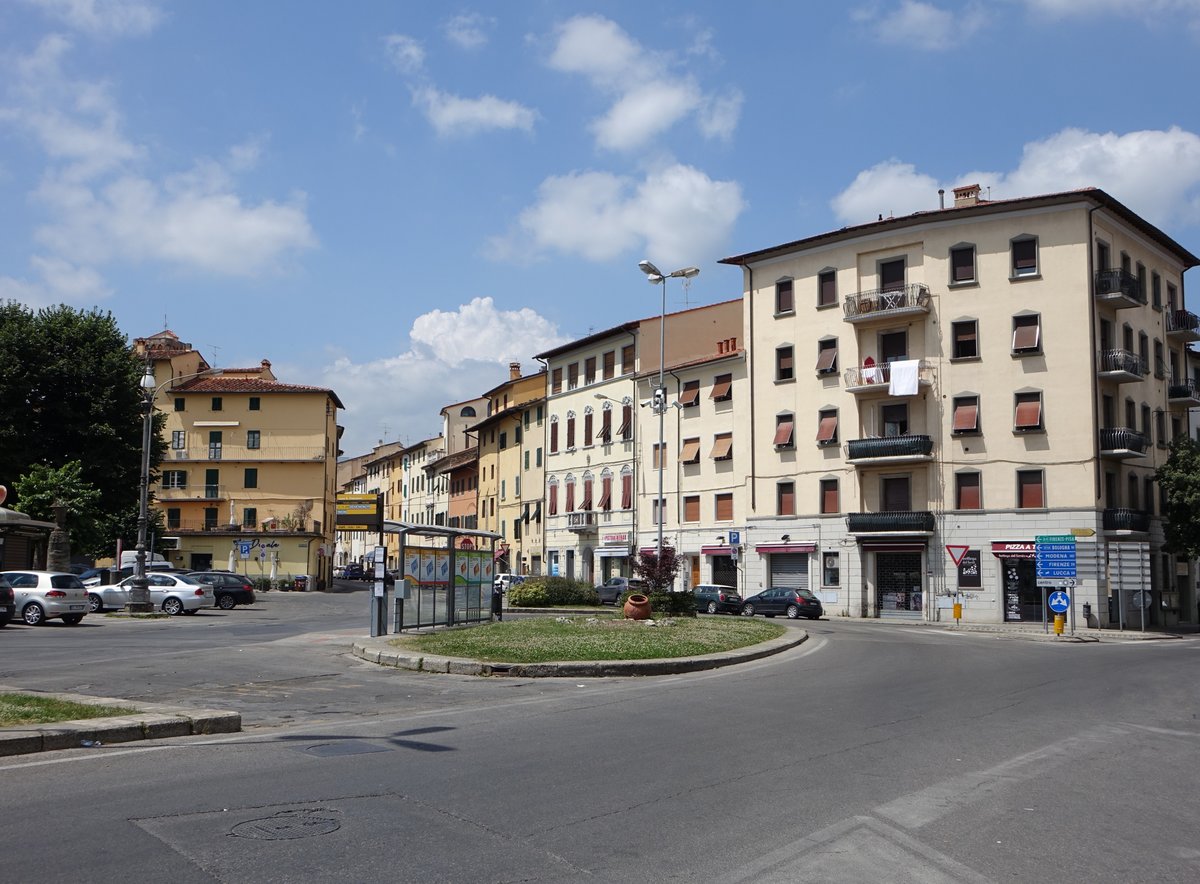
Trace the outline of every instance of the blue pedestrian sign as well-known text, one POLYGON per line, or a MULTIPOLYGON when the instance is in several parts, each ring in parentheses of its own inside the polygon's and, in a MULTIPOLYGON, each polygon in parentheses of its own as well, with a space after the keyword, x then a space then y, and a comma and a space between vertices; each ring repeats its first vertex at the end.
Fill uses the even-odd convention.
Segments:
POLYGON ((1070 595, 1065 591, 1061 590, 1057 590, 1050 594, 1047 601, 1049 607, 1054 613, 1059 614, 1065 613, 1070 608, 1070 595))

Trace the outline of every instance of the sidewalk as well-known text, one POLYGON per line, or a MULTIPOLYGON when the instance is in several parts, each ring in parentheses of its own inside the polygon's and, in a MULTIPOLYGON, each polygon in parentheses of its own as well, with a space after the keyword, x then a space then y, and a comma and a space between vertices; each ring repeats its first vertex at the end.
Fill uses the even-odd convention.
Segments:
POLYGON ((1063 635, 1056 636, 1051 622, 1048 632, 1042 623, 1012 623, 994 624, 964 623, 956 624, 952 621, 934 621, 875 618, 844 618, 838 617, 831 620, 843 621, 852 619, 859 623, 885 626, 903 626, 940 629, 963 632, 992 633, 1000 637, 1020 640, 1070 642, 1116 642, 1181 639, 1189 632, 1194 632, 1194 628, 1184 627, 1176 631, 1128 629, 1123 630, 1111 629, 1078 628, 1071 634, 1069 622, 1065 627, 1063 635))

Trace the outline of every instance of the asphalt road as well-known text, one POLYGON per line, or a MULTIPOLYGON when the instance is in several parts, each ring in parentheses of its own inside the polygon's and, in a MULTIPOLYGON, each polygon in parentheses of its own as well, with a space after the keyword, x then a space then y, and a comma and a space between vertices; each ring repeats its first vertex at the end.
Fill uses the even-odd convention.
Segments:
POLYGON ((846 881, 1194 881, 1200 878, 1200 802, 1196 802, 1200 641, 1052 644, 856 621, 804 623, 813 638, 795 651, 738 667, 671 677, 596 681, 480 679, 377 669, 343 653, 348 637, 365 633, 366 595, 352 594, 266 596, 261 607, 143 624, 105 622, 75 629, 11 627, 0 632, 0 682, 236 708, 247 718, 245 734, 76 750, 0 763, 0 801, 6 834, 0 879, 16 881, 846 881))

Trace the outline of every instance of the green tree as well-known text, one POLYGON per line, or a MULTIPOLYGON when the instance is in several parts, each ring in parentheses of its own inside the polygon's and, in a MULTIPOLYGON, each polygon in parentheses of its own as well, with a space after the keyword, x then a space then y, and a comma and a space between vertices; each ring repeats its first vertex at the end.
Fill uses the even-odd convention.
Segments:
MULTIPOLYGON (((136 524, 141 456, 142 398, 139 383, 143 368, 110 313, 59 306, 34 311, 13 301, 0 305, 0 413, 7 417, 0 424, 0 482, 30 474, 35 465, 60 470, 73 461, 80 463, 80 481, 100 494, 90 517, 73 520, 72 537, 74 549, 93 555, 112 555, 118 536, 131 547, 137 538, 126 526, 136 524)), ((156 465, 162 457, 161 422, 157 420, 151 462, 156 465)), ((19 488, 9 505, 17 509, 26 508, 19 488)))
POLYGON ((1180 436, 1172 441, 1168 458, 1165 464, 1156 471, 1155 478, 1161 489, 1165 527, 1165 546, 1171 552, 1191 558, 1200 557, 1200 522, 1194 515, 1200 511, 1200 446, 1189 437, 1180 436))

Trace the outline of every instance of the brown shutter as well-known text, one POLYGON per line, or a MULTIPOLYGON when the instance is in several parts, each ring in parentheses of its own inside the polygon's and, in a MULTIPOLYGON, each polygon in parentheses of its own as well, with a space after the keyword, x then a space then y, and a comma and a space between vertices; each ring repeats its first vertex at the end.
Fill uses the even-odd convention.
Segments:
POLYGON ((562 389, 562 370, 560 366, 559 368, 554 368, 551 373, 551 382, 552 393, 559 393, 562 389))
POLYGON ((593 487, 593 480, 585 477, 583 485, 583 498, 579 509, 582 511, 589 511, 592 509, 593 487))
POLYGON ((790 483, 784 483, 779 486, 778 515, 793 515, 795 512, 795 499, 794 484, 790 483))
POLYGON ((780 421, 777 426, 773 444, 777 447, 790 446, 792 442, 794 422, 790 416, 788 419, 780 421))
POLYGON ((630 440, 632 433, 632 406, 628 405, 623 405, 622 410, 622 422, 617 432, 621 436, 622 440, 630 440))
POLYGON ((692 406, 697 404, 699 397, 699 381, 689 381, 684 384, 679 400, 681 405, 686 406, 692 406))
POLYGON ((979 474, 958 474, 959 492, 957 504, 957 509, 981 509, 979 474))
POLYGON ((566 423, 566 446, 567 450, 575 449, 575 418, 571 417, 568 417, 566 423))
POLYGON ((715 517, 717 521, 732 521, 733 517, 733 498, 732 494, 717 494, 715 502, 715 517))
POLYGON ((730 394, 732 379, 731 375, 727 374, 715 377, 713 388, 709 398, 716 400, 722 400, 728 398, 730 394))
POLYGON ((830 305, 836 303, 836 274, 831 271, 820 275, 818 279, 818 285, 819 289, 818 293, 820 306, 830 305))
POLYGON ((602 357, 603 373, 603 380, 612 379, 615 375, 615 351, 609 351, 604 353, 602 357))
POLYGON ((731 456, 732 442, 732 434, 723 434, 716 436, 710 457, 715 460, 720 460, 725 459, 731 456))
POLYGON ((696 438, 684 440, 680 455, 680 463, 687 464, 697 463, 699 459, 700 445, 700 440, 696 438))
POLYGON ((1041 425, 1041 399, 1018 400, 1016 407, 1015 428, 1020 429, 1038 429, 1041 425))
POLYGON ((684 522, 696 522, 700 521, 700 500, 699 496, 689 496, 684 498, 684 522))
POLYGON ((958 433, 973 432, 977 429, 978 413, 978 404, 974 402, 964 402, 955 404, 952 431, 958 433))
POLYGON ((593 439, 593 415, 590 411, 584 414, 584 446, 591 446, 593 439))
POLYGON ((1042 478, 1041 474, 1036 472, 1020 473, 1020 508, 1040 508, 1044 506, 1044 500, 1042 478))
POLYGON ((820 373, 826 373, 832 371, 838 354, 838 348, 836 343, 832 346, 827 346, 823 347, 819 350, 818 359, 816 366, 816 371, 820 373))
POLYGON ((1014 351, 1033 350, 1038 349, 1040 338, 1040 321, 1031 322, 1024 321, 1014 327, 1012 348, 1014 351))
POLYGON ((1018 240, 1012 244, 1013 265, 1016 270, 1036 270, 1036 260, 1037 244, 1035 239, 1018 240))
POLYGON ((611 476, 606 476, 602 478, 602 486, 601 497, 598 503, 597 508, 602 511, 607 511, 611 510, 611 503, 612 481, 611 476))
POLYGON ((834 513, 839 512, 840 507, 838 485, 836 481, 828 480, 824 480, 821 487, 822 493, 822 513, 834 513))
POLYGON ((627 345, 622 348, 622 374, 630 374, 634 372, 635 368, 634 362, 635 356, 635 349, 634 345, 627 345))
POLYGON ((549 486, 548 509, 548 515, 557 515, 558 487, 556 483, 549 486))
POLYGON ((574 511, 575 507, 575 485, 573 481, 569 481, 565 483, 565 511, 569 513, 574 511))
POLYGON ((776 284, 776 312, 782 313, 794 311, 794 299, 793 284, 792 280, 785 280, 776 284))
POLYGON ((612 410, 606 408, 602 414, 602 423, 600 433, 600 440, 605 443, 611 442, 611 420, 612 410))
POLYGON ((958 282, 971 281, 975 279, 974 258, 974 248, 960 248, 952 250, 951 254, 952 274, 952 280, 958 282))
POLYGON ((559 431, 558 433, 559 427, 557 420, 550 423, 550 436, 549 449, 551 453, 557 453, 558 449, 559 431))
POLYGON ((820 444, 828 444, 836 440, 838 418, 836 414, 821 416, 816 441, 820 444))
POLYGON ((622 510, 628 510, 632 508, 632 475, 622 475, 622 510))

